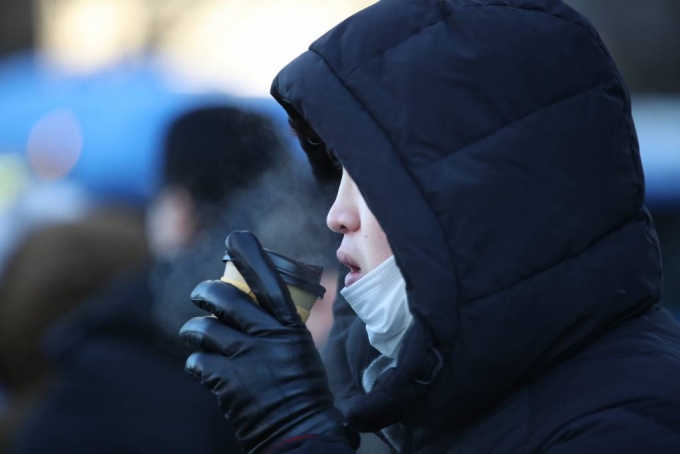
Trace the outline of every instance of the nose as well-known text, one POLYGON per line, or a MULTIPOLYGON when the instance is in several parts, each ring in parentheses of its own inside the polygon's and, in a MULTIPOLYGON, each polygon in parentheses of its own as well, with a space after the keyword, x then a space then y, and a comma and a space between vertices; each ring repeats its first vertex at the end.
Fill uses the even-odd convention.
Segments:
POLYGON ((360 220, 357 210, 349 202, 346 197, 343 197, 343 192, 341 189, 328 213, 326 221, 328 228, 337 233, 347 234, 356 231, 360 228, 360 220))
POLYGON ((337 198, 336 201, 330 209, 326 220, 328 228, 337 233, 347 234, 358 230, 360 225, 359 221, 359 217, 356 211, 349 209, 341 204, 339 204, 337 198))

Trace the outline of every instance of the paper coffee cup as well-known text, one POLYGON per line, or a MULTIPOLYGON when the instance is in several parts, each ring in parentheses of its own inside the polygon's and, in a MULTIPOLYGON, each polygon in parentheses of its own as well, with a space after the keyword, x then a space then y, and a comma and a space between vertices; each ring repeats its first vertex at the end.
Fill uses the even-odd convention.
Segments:
MULTIPOLYGON (((288 288, 292 300, 296 307, 298 313, 305 323, 309 317, 310 312, 315 302, 323 297, 326 289, 320 285, 323 268, 318 266, 305 264, 294 260, 269 250, 265 250, 288 288)), ((221 280, 235 286, 249 296, 255 303, 259 304, 256 297, 243 277, 232 262, 228 254, 224 255, 223 260, 226 264, 225 271, 221 280)))

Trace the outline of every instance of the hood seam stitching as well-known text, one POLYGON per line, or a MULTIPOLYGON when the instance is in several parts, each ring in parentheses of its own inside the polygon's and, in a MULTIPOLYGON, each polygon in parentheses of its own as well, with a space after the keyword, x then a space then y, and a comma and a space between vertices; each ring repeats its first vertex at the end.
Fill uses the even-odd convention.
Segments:
MULTIPOLYGON (((370 57, 366 60, 358 64, 347 72, 347 77, 350 77, 357 70, 375 60, 382 57, 389 52, 400 46, 404 43, 415 37, 428 29, 438 25, 446 21, 452 15, 452 11, 447 11, 447 14, 443 17, 438 19, 436 22, 430 23, 415 31, 407 37, 374 55, 370 57)), ((309 50, 316 52, 313 48, 309 50)))
POLYGON ((515 287, 524 283, 547 272, 564 263, 577 258, 588 252, 592 247, 601 241, 624 228, 636 220, 642 220, 645 218, 643 210, 639 210, 631 215, 626 217, 619 223, 599 236, 595 238, 579 251, 572 255, 563 258, 541 269, 527 277, 523 278, 494 291, 470 298, 459 303, 464 306, 477 303, 494 296, 508 291, 515 287))
POLYGON ((468 5, 457 10, 460 11, 468 9, 485 8, 507 8, 518 11, 525 12, 531 12, 536 13, 571 24, 579 28, 589 36, 593 42, 593 43, 604 55, 610 69, 615 70, 616 67, 610 54, 604 46, 600 38, 595 34, 588 27, 581 23, 558 15, 552 14, 544 10, 536 8, 529 8, 518 5, 498 4, 490 4, 480 5, 468 5))
POLYGON ((457 149, 450 152, 445 156, 419 166, 413 166, 417 170, 429 169, 432 165, 437 164, 457 153, 459 153, 505 130, 518 124, 539 113, 556 105, 579 97, 597 89, 601 88, 613 81, 618 88, 618 85, 615 77, 611 77, 605 81, 601 81, 573 94, 568 95, 560 99, 553 101, 530 112, 517 119, 512 121, 497 128, 485 135, 468 143, 457 149))

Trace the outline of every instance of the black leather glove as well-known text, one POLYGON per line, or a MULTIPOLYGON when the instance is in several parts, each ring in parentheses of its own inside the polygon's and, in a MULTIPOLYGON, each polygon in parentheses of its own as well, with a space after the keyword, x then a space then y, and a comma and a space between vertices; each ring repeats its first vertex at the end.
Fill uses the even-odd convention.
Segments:
POLYGON ((259 307, 244 293, 233 286, 221 281, 205 281, 197 286, 191 296, 193 303, 216 316, 194 318, 187 322, 179 332, 184 340, 202 350, 191 355, 186 362, 186 370, 195 376, 217 396, 220 407, 234 427, 239 441, 248 452, 264 452, 285 441, 308 435, 340 436, 356 449, 358 435, 347 430, 343 424, 343 415, 333 404, 325 371, 310 334, 297 313, 288 291, 266 253, 253 235, 248 232, 234 232, 227 238, 226 245, 228 254, 257 297, 259 307))

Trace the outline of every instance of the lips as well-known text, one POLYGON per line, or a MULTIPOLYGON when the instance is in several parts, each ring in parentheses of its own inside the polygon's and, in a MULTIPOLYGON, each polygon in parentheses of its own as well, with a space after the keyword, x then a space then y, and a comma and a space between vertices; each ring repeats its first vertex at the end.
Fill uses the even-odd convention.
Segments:
POLYGON ((348 287, 355 283, 357 281, 363 276, 361 268, 351 256, 342 250, 337 250, 337 256, 338 260, 342 265, 346 266, 349 270, 345 278, 345 286, 348 287))

